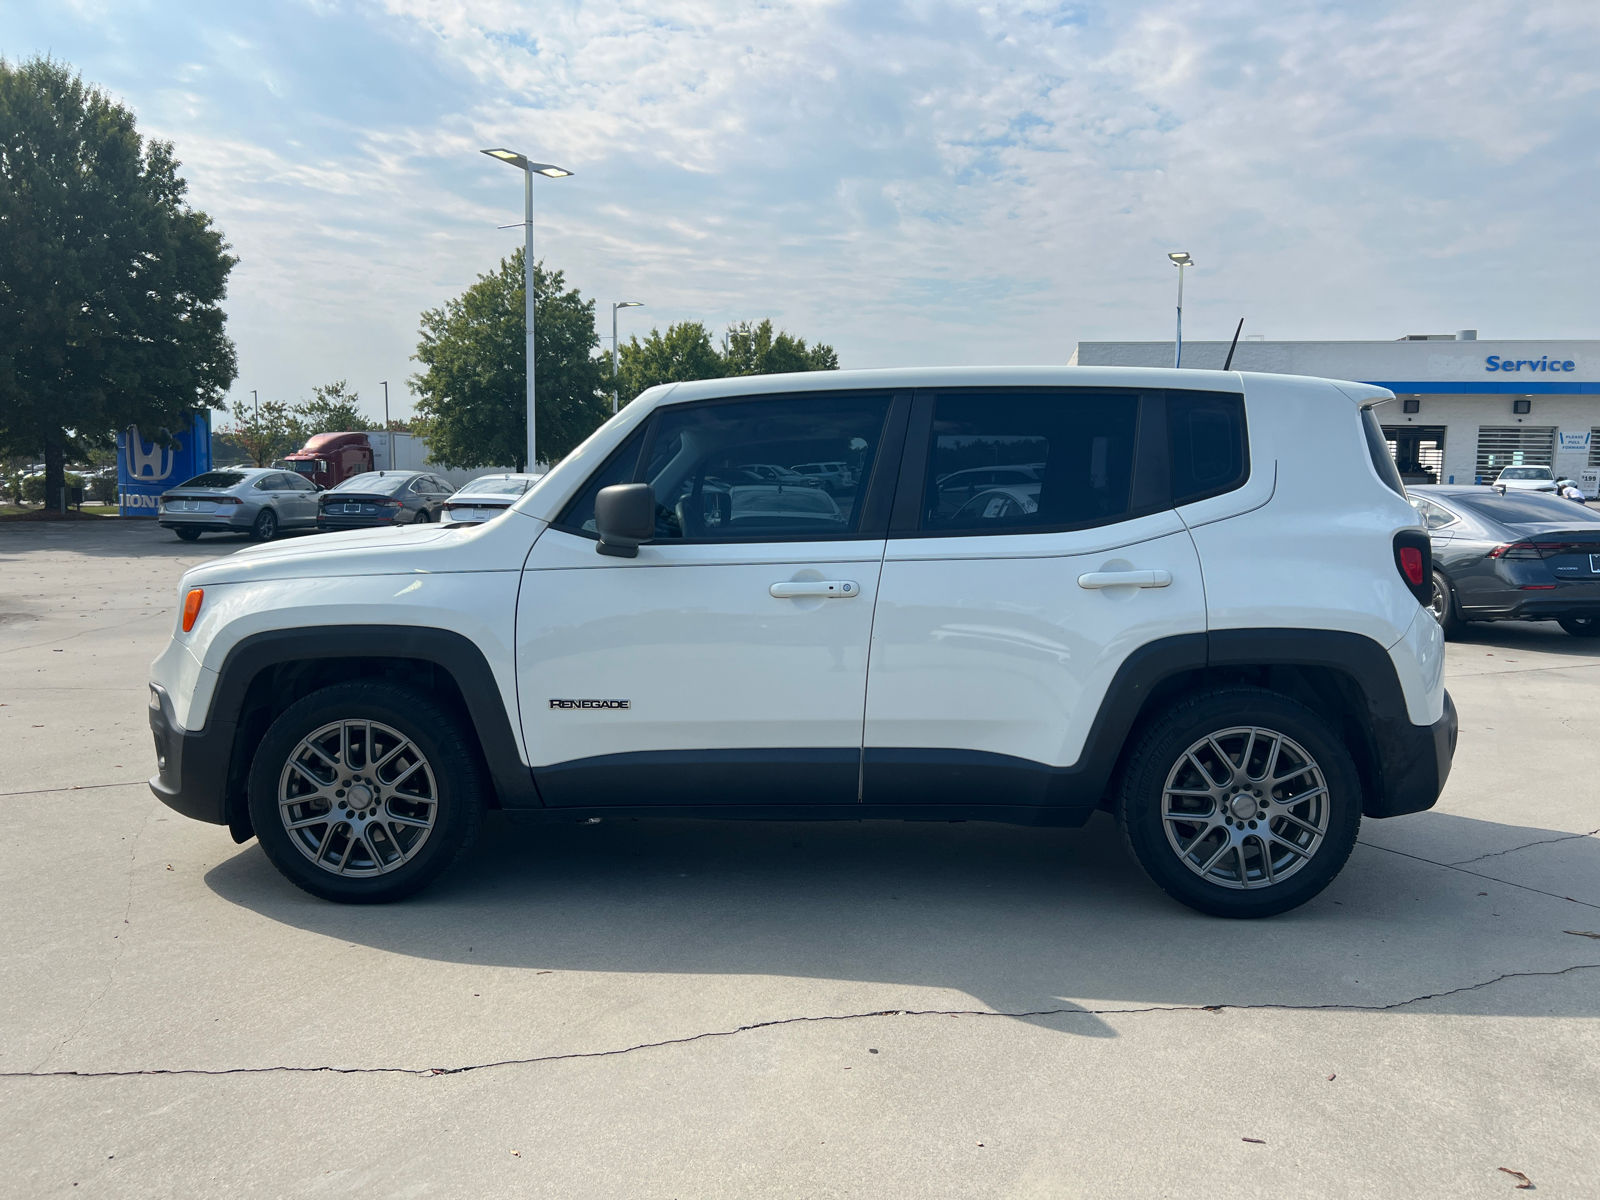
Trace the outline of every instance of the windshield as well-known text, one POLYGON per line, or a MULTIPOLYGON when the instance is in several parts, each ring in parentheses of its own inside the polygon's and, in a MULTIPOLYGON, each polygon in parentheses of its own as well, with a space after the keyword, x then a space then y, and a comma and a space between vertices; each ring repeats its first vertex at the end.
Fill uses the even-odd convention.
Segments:
POLYGON ((350 477, 332 488, 329 492, 364 492, 384 494, 392 494, 405 486, 413 476, 405 473, 395 473, 369 472, 350 477))
POLYGON ((1531 466, 1514 466, 1503 469, 1498 478, 1502 480, 1529 480, 1548 481, 1553 478, 1551 469, 1547 467, 1531 466))
POLYGON ((1491 494, 1452 497, 1453 501, 1479 515, 1507 525, 1540 525, 1561 524, 1575 526, 1600 525, 1600 513, 1553 496, 1523 493, 1500 496, 1491 494))
POLYGON ((246 478, 242 473, 225 471, 212 471, 192 478, 178 486, 188 488, 201 488, 224 489, 236 486, 246 478))
POLYGON ((458 495, 483 496, 520 496, 532 485, 533 480, 513 479, 478 479, 465 484, 458 495))

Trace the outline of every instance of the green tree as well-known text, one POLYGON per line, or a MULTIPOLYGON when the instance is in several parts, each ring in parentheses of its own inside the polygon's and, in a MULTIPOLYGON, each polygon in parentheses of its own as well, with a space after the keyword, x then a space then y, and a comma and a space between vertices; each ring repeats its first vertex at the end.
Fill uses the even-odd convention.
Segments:
MULTIPOLYGON (((520 471, 526 464, 526 382, 524 256, 520 248, 493 272, 479 277, 462 295, 422 314, 421 341, 414 357, 425 368, 409 381, 418 398, 413 431, 427 436, 431 461, 457 469, 515 463, 520 471)), ((585 301, 575 289, 564 291, 564 275, 535 263, 536 416, 539 458, 552 464, 571 450, 610 414, 602 395, 602 360, 594 356, 599 343, 594 326, 594 301, 585 301)))
POLYGON ((221 438, 239 448, 257 467, 263 467, 303 445, 304 437, 296 416, 284 403, 269 400, 258 406, 239 400, 232 407, 232 425, 216 431, 221 438))
POLYGON ((0 58, 0 447, 44 455, 47 495, 62 487, 65 459, 109 442, 118 429, 137 423, 147 438, 186 425, 192 413, 217 405, 236 374, 235 349, 225 333, 221 304, 235 259, 206 214, 189 207, 171 143, 141 138, 132 114, 63 64, 35 57, 17 66, 0 58))
POLYGON ((720 378, 726 373, 722 357, 717 350, 708 329, 700 322, 686 321, 670 325, 665 334, 653 328, 642 342, 635 336, 620 347, 617 379, 620 404, 629 403, 647 388, 665 383, 720 378))
POLYGON ((744 321, 728 327, 723 358, 725 375, 736 376, 839 369, 838 358, 832 347, 821 343, 809 348, 804 339, 795 337, 781 330, 775 332, 770 319, 764 319, 757 325, 744 321))
POLYGON ((653 328, 643 341, 634 336, 619 351, 618 390, 620 403, 627 404, 648 388, 659 384, 736 376, 839 369, 838 357, 832 347, 821 343, 808 347, 805 340, 776 329, 766 318, 757 324, 745 321, 728 326, 722 351, 717 348, 708 329, 701 322, 687 321, 669 326, 665 334, 653 328))
POLYGON ((361 409, 359 393, 348 387, 346 380, 339 380, 325 385, 313 387, 313 396, 294 409, 296 424, 295 435, 303 446, 305 438, 322 432, 341 432, 378 431, 382 429, 382 423, 369 419, 361 409))

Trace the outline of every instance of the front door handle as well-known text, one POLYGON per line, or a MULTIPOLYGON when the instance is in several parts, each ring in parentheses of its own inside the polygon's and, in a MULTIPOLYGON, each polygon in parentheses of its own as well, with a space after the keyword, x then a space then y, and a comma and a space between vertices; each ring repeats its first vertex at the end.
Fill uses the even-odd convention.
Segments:
POLYGON ((839 580, 822 581, 781 582, 772 584, 768 590, 774 598, 793 598, 816 597, 850 598, 859 594, 859 584, 853 581, 839 580))
POLYGON ((1082 588, 1092 590, 1123 586, 1133 586, 1143 588, 1157 588, 1170 586, 1172 579, 1171 574, 1164 570, 1134 570, 1126 571, 1086 573, 1078 577, 1078 585, 1082 588))

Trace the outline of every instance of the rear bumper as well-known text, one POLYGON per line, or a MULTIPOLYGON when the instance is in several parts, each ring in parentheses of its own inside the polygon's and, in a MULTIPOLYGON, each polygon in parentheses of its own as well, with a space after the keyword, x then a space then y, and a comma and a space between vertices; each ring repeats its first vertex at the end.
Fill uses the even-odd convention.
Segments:
POLYGON ((389 527, 407 523, 405 519, 397 519, 393 517, 365 516, 330 516, 319 514, 316 523, 317 529, 323 531, 337 531, 389 527))
POLYGON ((256 513, 252 511, 247 514, 242 511, 236 514, 222 514, 184 513, 162 514, 158 519, 158 525, 163 528, 175 529, 182 528, 198 528, 204 530, 220 530, 224 531, 247 530, 252 527, 256 513))
POLYGON ((202 731, 195 732, 182 729, 174 719, 171 701, 164 689, 151 685, 157 704, 149 708, 149 719, 155 744, 158 772, 149 781, 149 786, 157 798, 182 815, 198 820, 221 825, 229 823, 226 789, 229 762, 234 733, 233 723, 213 721, 202 731))
POLYGON ((1435 804, 1449 776, 1459 732, 1457 712, 1450 696, 1445 692, 1441 718, 1431 725, 1419 726, 1403 720, 1376 720, 1373 724, 1373 739, 1377 750, 1380 786, 1376 794, 1367 796, 1363 811, 1366 816, 1381 818, 1426 810, 1435 804))
POLYGON ((1506 592, 1507 603, 1503 605, 1460 607, 1461 616, 1468 620, 1553 620, 1571 617, 1600 617, 1600 600, 1563 596, 1561 587, 1550 591, 1506 592))

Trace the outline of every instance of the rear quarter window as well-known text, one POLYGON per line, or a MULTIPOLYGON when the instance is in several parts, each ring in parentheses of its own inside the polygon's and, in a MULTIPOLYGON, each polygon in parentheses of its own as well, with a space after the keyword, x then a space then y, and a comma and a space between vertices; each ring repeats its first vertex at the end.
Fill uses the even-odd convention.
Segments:
POLYGON ((1187 392, 1174 390, 1167 393, 1167 413, 1173 505, 1180 506, 1242 487, 1249 474, 1248 446, 1243 397, 1232 393, 1187 392))

